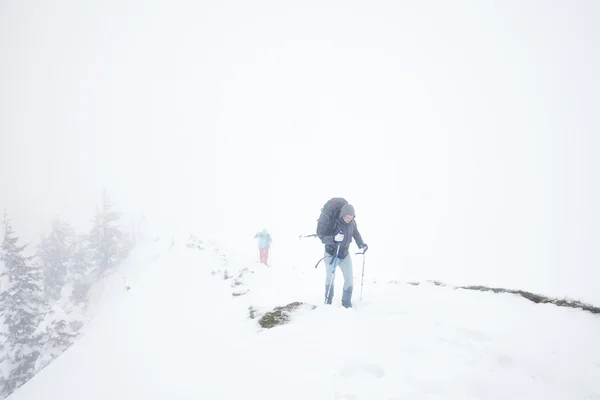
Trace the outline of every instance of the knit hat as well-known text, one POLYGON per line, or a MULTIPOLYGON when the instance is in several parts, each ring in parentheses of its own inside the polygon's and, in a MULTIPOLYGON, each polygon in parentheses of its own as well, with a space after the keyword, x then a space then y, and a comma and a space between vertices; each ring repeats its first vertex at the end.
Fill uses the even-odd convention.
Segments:
POLYGON ((355 215, 355 212, 354 207, 350 204, 345 204, 340 210, 340 218, 344 218, 342 217, 346 215, 351 215, 354 219, 355 215))

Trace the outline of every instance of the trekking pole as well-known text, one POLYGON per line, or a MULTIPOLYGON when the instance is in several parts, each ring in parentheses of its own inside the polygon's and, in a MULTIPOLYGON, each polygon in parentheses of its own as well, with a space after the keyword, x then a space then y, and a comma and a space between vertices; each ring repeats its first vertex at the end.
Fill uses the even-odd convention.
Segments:
POLYGON ((365 260, 365 256, 366 250, 362 251, 364 252, 359 252, 355 254, 358 255, 363 255, 363 261, 361 279, 361 285, 360 298, 358 299, 362 300, 363 287, 364 281, 364 276, 365 260))
MULTIPOLYGON (((335 271, 337 263, 339 251, 342 242, 338 242, 338 246, 337 247, 333 265, 332 274, 329 284, 327 292, 325 299, 325 304, 327 304, 327 301, 329 297, 333 283, 334 283, 335 271)), ((341 230, 340 233, 344 233, 341 230)))
POLYGON ((315 268, 317 268, 320 262, 324 260, 326 258, 324 257, 320 259, 315 266, 315 268))

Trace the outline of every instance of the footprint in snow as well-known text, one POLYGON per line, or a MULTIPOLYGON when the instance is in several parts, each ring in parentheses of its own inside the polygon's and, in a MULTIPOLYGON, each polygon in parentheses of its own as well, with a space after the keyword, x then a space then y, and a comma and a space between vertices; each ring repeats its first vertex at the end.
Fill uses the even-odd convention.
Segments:
POLYGON ((344 366, 340 372, 341 377, 346 378, 350 378, 354 376, 360 374, 377 378, 381 378, 385 376, 385 372, 383 368, 377 365, 373 364, 356 364, 344 366))
POLYGON ((484 333, 479 331, 467 328, 457 328, 456 331, 463 336, 472 340, 479 342, 484 342, 489 341, 489 337, 484 333))
POLYGON ((381 393, 383 387, 379 380, 386 375, 385 371, 380 365, 365 363, 349 363, 342 368, 335 376, 337 378, 335 383, 336 389, 334 395, 334 400, 375 400, 381 398, 385 394, 381 393))

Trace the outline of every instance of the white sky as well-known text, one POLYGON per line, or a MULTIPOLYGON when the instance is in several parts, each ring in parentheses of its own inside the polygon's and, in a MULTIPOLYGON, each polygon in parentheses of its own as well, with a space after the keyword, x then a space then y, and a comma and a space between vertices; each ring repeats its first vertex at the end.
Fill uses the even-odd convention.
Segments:
POLYGON ((296 5, 279 1, 236 2, 148 1, 1 1, 0 10, 0 207, 7 209, 22 236, 33 241, 57 214, 86 231, 104 186, 120 209, 130 215, 145 214, 153 225, 199 230, 251 248, 253 232, 266 226, 275 234, 274 257, 291 264, 317 259, 322 250, 316 242, 298 244, 298 234, 314 232, 320 207, 330 197, 343 196, 356 206, 358 224, 369 247, 369 268, 411 277, 503 285, 590 298, 597 290, 600 260, 599 120, 600 5, 597 1, 410 2, 306 1, 296 5))

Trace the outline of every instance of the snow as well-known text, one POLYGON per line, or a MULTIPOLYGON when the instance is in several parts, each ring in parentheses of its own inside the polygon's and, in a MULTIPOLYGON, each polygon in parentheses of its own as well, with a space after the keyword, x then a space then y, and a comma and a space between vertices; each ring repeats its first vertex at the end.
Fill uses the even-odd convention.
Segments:
POLYGON ((600 134, 600 79, 596 79, 600 64, 600 2, 592 0, 568 2, 410 2, 278 2, 272 1, 152 2, 109 0, 81 5, 79 1, 31 1, 4 1, 0 18, 0 180, 0 210, 7 210, 24 242, 37 239, 57 214, 70 222, 77 232, 87 232, 93 212, 105 187, 124 216, 146 216, 149 227, 195 227, 224 238, 248 238, 264 226, 274 233, 276 257, 300 257, 288 243, 300 234, 314 232, 318 210, 329 197, 342 195, 355 205, 361 231, 371 247, 370 260, 404 279, 438 279, 454 283, 517 287, 600 303, 600 245, 600 184, 600 134))
POLYGON ((215 243, 202 250, 186 246, 186 238, 165 238, 140 248, 129 266, 131 289, 113 301, 105 301, 83 335, 72 347, 11 396, 11 400, 50 399, 72 400, 87 399, 288 399, 600 399, 600 318, 590 313, 543 304, 535 304, 517 296, 460 290, 425 283, 415 286, 400 282, 375 281, 367 272, 362 302, 360 296, 359 256, 355 256, 355 309, 344 309, 340 304, 341 274, 337 274, 336 295, 332 306, 323 306, 324 270, 310 265, 303 269, 276 264, 269 268, 251 261, 228 263, 215 243), (303 309, 293 313, 290 323, 265 330, 249 317, 248 306, 264 311, 298 300, 318 307, 313 310, 303 309), (242 296, 231 296, 235 292, 248 292, 242 296))
MULTIPOLYGON (((87 232, 102 189, 107 189, 135 234, 181 229, 187 233, 141 242, 123 265, 91 288, 89 305, 70 305, 71 283, 63 288, 60 310, 48 316, 40 331, 60 318, 85 324, 77 343, 15 394, 14 398, 302 398, 599 398, 598 317, 582 311, 534 304, 514 295, 471 292, 425 284, 415 287, 402 282, 434 279, 457 285, 486 285, 572 298, 600 305, 600 207, 600 134, 600 79, 599 2, 438 2, 434 7, 425 2, 242 2, 127 2, 112 0, 97 2, 4 2, 0 16, 0 183, 0 209, 6 209, 24 243, 35 240, 56 215, 70 221, 77 232, 87 232), (318 240, 296 240, 299 234, 313 233, 319 208, 332 196, 343 196, 356 207, 360 232, 369 246, 363 301, 350 311, 339 306, 340 293, 331 307, 322 307, 324 267, 312 268, 323 249, 318 240), (298 300, 319 306, 295 313, 291 324, 263 332, 248 315, 249 306, 261 312, 298 300), (255 264, 254 232, 266 226, 273 235, 272 269, 255 264), (187 247, 190 226, 220 240, 219 246, 206 240, 206 251, 187 247)), ((354 273, 358 282, 361 257, 355 257, 354 273)))

